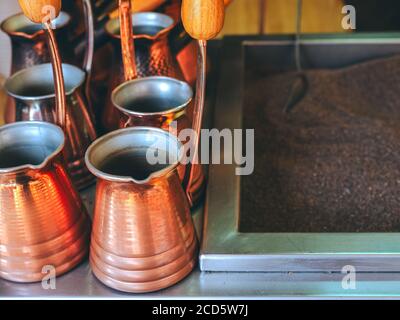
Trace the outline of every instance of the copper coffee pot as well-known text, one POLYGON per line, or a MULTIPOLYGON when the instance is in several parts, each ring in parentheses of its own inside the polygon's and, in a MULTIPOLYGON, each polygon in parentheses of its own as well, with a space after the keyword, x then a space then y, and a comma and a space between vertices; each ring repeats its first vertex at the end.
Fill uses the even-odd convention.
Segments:
MULTIPOLYGON (((12 45, 12 61, 11 74, 23 69, 36 65, 50 62, 51 55, 46 44, 47 40, 46 32, 40 24, 33 22, 22 13, 11 16, 1 23, 1 29, 10 37, 12 45)), ((86 26, 85 35, 85 51, 82 64, 81 57, 75 54, 74 45, 70 45, 76 30, 70 27, 74 21, 71 15, 66 12, 60 12, 57 18, 52 21, 56 38, 60 44, 60 52, 63 61, 70 64, 81 67, 87 75, 85 93, 87 99, 90 99, 89 87, 94 51, 94 31, 93 12, 91 0, 81 0, 84 11, 84 25, 86 26)))
POLYGON ((9 280, 19 282, 32 282, 41 281, 45 275, 41 270, 46 266, 54 267, 57 276, 67 272, 79 263, 87 255, 90 232, 89 221, 86 210, 63 165, 64 135, 60 128, 50 123, 30 121, 17 123, 0 127, 0 277, 9 280))
MULTIPOLYGON (((12 55, 11 66, 11 74, 23 69, 36 65, 50 62, 50 53, 47 46, 47 36, 41 25, 34 23, 26 17, 23 12, 9 17, 1 23, 1 30, 8 35, 11 41, 11 51, 12 55)), ((69 26, 72 20, 70 15, 65 12, 60 12, 60 15, 53 22, 55 26, 54 32, 57 40, 60 44, 62 60, 67 63, 79 65, 79 63, 76 59, 73 51, 73 47, 64 39, 69 39, 71 30, 69 26)))
MULTIPOLYGON (((160 128, 170 132, 178 136, 182 131, 191 127, 191 119, 188 114, 188 110, 193 98, 193 91, 190 85, 185 82, 169 77, 154 76, 134 80, 126 82, 116 88, 113 92, 112 97, 112 101, 115 107, 119 112, 120 128, 140 126, 150 126, 160 128), (177 127, 172 127, 173 123, 177 127)), ((204 192, 206 182, 202 166, 198 164, 193 165, 194 177, 190 186, 190 192, 193 198, 193 204, 196 205, 201 199, 204 192)), ((183 182, 187 166, 182 164, 178 168, 178 173, 183 182)))
MULTIPOLYGON (((12 99, 9 105, 6 120, 8 122, 32 120, 47 121, 58 124, 64 129, 67 139, 65 154, 69 172, 76 186, 82 189, 92 184, 94 178, 87 169, 84 163, 84 154, 86 149, 96 137, 93 115, 83 94, 85 78, 85 73, 77 68, 69 65, 64 65, 65 79, 61 64, 61 60, 51 23, 47 21, 44 25, 49 38, 48 47, 51 54, 53 67, 53 79, 50 65, 40 65, 19 71, 6 81, 5 88, 12 99), (65 93, 65 82, 67 86, 67 93, 65 93), (54 96, 56 102, 54 106, 54 96)), ((25 14, 32 12, 29 8, 40 8, 53 4, 50 0, 24 1, 19 1, 25 14)), ((36 17, 28 16, 36 24, 38 17, 44 16, 49 13, 45 11, 36 17)))
MULTIPOLYGON (((86 256, 88 245, 89 222, 85 208, 70 180, 63 166, 63 153, 65 138, 61 128, 47 122, 20 122, 0 127, 0 204, 0 276, 9 280, 21 282, 34 282, 43 280, 43 267, 54 267, 57 276, 68 271, 75 266, 86 256)), ((38 23, 43 22, 48 33, 56 84, 57 122, 61 127, 65 127, 65 92, 60 58, 50 22, 43 13, 43 6, 52 5, 58 15, 61 5, 60 1, 52 0, 45 1, 19 0, 21 7, 30 19, 38 23)))
MULTIPOLYGON (((63 73, 66 90, 66 123, 65 127, 66 143, 64 152, 68 170, 74 183, 78 189, 84 189, 93 183, 94 178, 87 169, 84 160, 84 155, 88 146, 96 139, 96 132, 93 121, 93 117, 90 112, 84 93, 85 73, 77 67, 63 63, 63 73)), ((51 64, 42 64, 26 69, 20 71, 8 78, 4 86, 11 100, 13 113, 8 115, 7 123, 22 121, 44 121, 57 124, 54 99, 55 95, 54 81, 51 64)))
POLYGON ((98 279, 108 286, 118 290, 134 293, 156 291, 175 284, 189 274, 195 265, 197 252, 197 240, 188 202, 177 172, 182 147, 177 138, 164 130, 148 127, 136 127, 115 131, 97 140, 87 151, 86 160, 88 168, 98 179, 95 204, 90 256, 91 268, 98 279), (149 160, 152 155, 161 157, 165 161, 151 164, 149 160))
MULTIPOLYGON (((109 84, 109 97, 114 89, 123 82, 138 78, 153 76, 166 76, 178 79, 183 81, 183 75, 175 56, 171 51, 169 35, 174 25, 174 20, 168 16, 160 13, 147 12, 137 13, 132 15, 133 29, 136 33, 132 36, 127 45, 134 48, 132 56, 128 57, 121 51, 120 23, 118 19, 114 19, 109 21, 106 26, 106 32, 111 38, 114 54, 112 71, 109 84), (126 61, 122 65, 121 57, 125 57, 122 61, 126 61)), ((114 108, 110 99, 108 98, 102 116, 104 128, 109 131, 118 128, 118 114, 114 108)), ((129 49, 122 49, 129 53, 129 49)))

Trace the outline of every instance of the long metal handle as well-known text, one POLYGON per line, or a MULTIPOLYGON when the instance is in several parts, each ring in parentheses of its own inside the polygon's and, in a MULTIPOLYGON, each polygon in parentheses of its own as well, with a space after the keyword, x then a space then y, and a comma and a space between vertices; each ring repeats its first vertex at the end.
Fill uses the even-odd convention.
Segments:
POLYGON ((120 33, 121 37, 122 56, 125 76, 125 80, 128 81, 135 79, 137 75, 134 44, 132 33, 132 25, 131 0, 119 0, 120 33))
POLYGON ((84 60, 83 66, 83 70, 85 70, 88 75, 91 73, 93 63, 94 51, 94 40, 95 34, 94 19, 94 15, 91 0, 83 0, 84 13, 85 17, 86 40, 87 44, 84 60))
POLYGON ((66 125, 66 102, 65 87, 62 67, 62 63, 55 36, 51 25, 51 21, 47 21, 43 23, 48 36, 48 44, 51 56, 51 61, 53 68, 53 73, 55 84, 56 110, 56 120, 58 125, 65 131, 66 125))
POLYGON ((193 200, 192 195, 190 192, 190 188, 195 178, 193 169, 195 164, 199 163, 199 152, 200 138, 203 118, 205 98, 206 82, 207 56, 207 41, 203 40, 198 40, 199 53, 198 54, 197 80, 196 85, 196 94, 194 106, 193 119, 193 124, 192 128, 196 134, 192 160, 188 166, 188 167, 185 179, 186 194, 188 198, 190 205, 193 205, 193 200))
POLYGON ((93 108, 91 98, 91 92, 90 87, 91 83, 92 69, 94 57, 95 35, 94 15, 91 0, 83 0, 84 13, 85 17, 86 42, 86 49, 84 58, 83 69, 86 73, 85 91, 85 95, 89 104, 90 109, 93 114, 93 108))

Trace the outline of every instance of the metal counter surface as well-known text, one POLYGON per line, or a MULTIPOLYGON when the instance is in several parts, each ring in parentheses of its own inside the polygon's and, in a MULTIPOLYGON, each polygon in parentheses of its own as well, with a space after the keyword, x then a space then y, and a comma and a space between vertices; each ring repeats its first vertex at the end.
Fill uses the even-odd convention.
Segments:
POLYGON ((178 284, 165 290, 149 294, 125 294, 108 288, 100 283, 91 273, 88 263, 85 262, 73 271, 57 279, 55 290, 44 290, 40 284, 18 284, 6 281, 0 281, 0 299, 8 298, 59 299, 66 298, 81 299, 196 299, 268 299, 287 298, 291 299, 308 298, 321 298, 350 299, 356 297, 397 297, 400 292, 400 273, 387 273, 374 274, 370 273, 357 274, 356 289, 346 290, 342 288, 342 282, 344 275, 339 273, 330 274, 300 273, 202 273, 197 269, 188 277, 178 284))
MULTIPOLYGON (((225 272, 201 272, 198 267, 185 279, 176 285, 167 289, 158 292, 146 294, 128 294, 116 291, 105 286, 92 274, 88 261, 87 260, 70 272, 57 278, 55 290, 47 290, 43 288, 41 283, 23 284, 0 280, 0 299, 61 299, 65 298, 78 299, 203 299, 269 299, 286 298, 290 299, 309 298, 321 298, 350 299, 356 297, 393 297, 400 296, 400 273, 362 273, 356 275, 356 289, 343 289, 342 284, 345 274, 337 273, 259 273, 251 272, 247 273, 225 272)), ((203 225, 203 206, 192 213, 198 235, 200 236, 203 225)), ((94 187, 83 193, 83 198, 91 213, 93 203, 94 187)))

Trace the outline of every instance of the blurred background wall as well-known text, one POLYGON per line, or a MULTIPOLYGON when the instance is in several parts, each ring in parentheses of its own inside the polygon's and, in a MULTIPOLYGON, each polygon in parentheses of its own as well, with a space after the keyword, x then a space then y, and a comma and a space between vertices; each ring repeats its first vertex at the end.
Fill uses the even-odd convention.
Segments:
MULTIPOLYGON (((234 0, 227 9, 227 13, 225 26, 221 35, 234 34, 262 34, 267 33, 271 34, 282 33, 294 33, 296 24, 296 16, 297 0, 234 0)), ((303 0, 303 20, 302 27, 304 32, 316 33, 323 32, 343 32, 341 25, 343 16, 341 12, 344 5, 344 0, 303 0)))
MULTIPOLYGON (((226 24, 221 35, 236 34, 283 33, 291 33, 295 31, 296 0, 233 0, 227 10, 226 24)), ((304 32, 343 32, 341 25, 343 0, 304 0, 304 13, 303 26, 304 32)), ((10 46, 9 41, 5 34, 0 31, 0 74, 8 76, 10 65, 10 46)), ((0 18, 1 22, 5 18, 20 11, 17 0, 0 0, 0 18)), ((71 0, 62 0, 65 1, 73 1, 71 0)))
MULTIPOLYGON (((389 31, 400 30, 400 0, 303 0, 303 15, 302 26, 303 32, 311 33, 334 32, 346 32, 342 29, 341 22, 343 17, 342 9, 345 4, 355 5, 357 12, 357 31, 389 31)), ((220 36, 236 34, 268 34, 291 33, 295 32, 297 0, 233 0, 227 9, 225 26, 220 36)), ((1 110, 4 106, 5 95, 1 85, 9 74, 10 66, 10 42, 7 36, 0 31, 0 126, 2 122, 2 114, 1 110)), ((17 0, 0 0, 0 21, 11 15, 20 11, 17 0)), ((78 1, 76 0, 62 0, 66 1, 78 1)), ((134 4, 138 0, 132 0, 134 4)))

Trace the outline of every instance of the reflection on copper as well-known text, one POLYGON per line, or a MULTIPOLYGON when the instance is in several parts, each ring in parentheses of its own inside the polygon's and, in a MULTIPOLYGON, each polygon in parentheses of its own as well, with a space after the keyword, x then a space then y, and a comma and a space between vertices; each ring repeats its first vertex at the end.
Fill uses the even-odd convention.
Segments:
POLYGON ((89 148, 86 159, 89 168, 98 178, 94 214, 90 259, 92 269, 97 278, 105 284, 117 290, 137 293, 155 291, 168 287, 178 282, 191 272, 197 260, 197 240, 186 197, 176 170, 177 163, 152 174, 141 181, 129 176, 132 169, 127 168, 126 177, 114 175, 103 171, 101 165, 123 150, 125 152, 135 152, 139 145, 143 148, 152 143, 145 138, 168 137, 171 144, 179 144, 178 140, 170 134, 158 129, 146 127, 137 127, 115 131, 101 138, 89 148))

